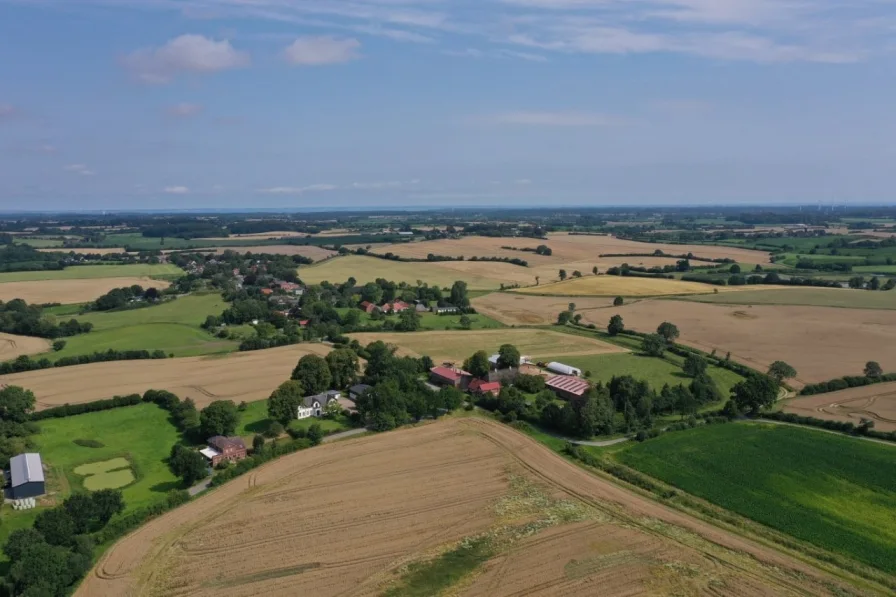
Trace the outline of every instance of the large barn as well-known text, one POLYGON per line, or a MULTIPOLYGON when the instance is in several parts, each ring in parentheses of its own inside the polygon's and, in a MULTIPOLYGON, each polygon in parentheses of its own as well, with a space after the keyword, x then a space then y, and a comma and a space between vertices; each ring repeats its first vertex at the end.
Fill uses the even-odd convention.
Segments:
POLYGON ((45 493, 45 479, 40 456, 36 453, 25 453, 13 457, 10 461, 10 498, 18 499, 41 496, 45 493))

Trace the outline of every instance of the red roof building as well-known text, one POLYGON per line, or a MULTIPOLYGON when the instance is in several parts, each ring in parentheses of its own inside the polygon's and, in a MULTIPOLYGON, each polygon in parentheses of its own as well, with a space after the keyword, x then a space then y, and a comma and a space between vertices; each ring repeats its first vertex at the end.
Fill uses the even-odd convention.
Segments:
POLYGON ((471 374, 460 369, 441 366, 439 367, 433 367, 430 371, 430 376, 431 382, 437 385, 450 385, 461 389, 466 390, 473 379, 471 374))
POLYGON ((301 327, 303 327, 307 326, 310 320, 306 319, 305 320, 301 320, 298 322, 301 327))
POLYGON ((273 290, 269 288, 263 288, 260 293, 266 296, 271 295, 273 294, 273 290))
POLYGON ((388 303, 383 306, 383 310, 387 312, 398 313, 408 309, 412 306, 402 301, 395 301, 389 305, 388 303))
POLYGON ((379 308, 375 304, 368 301, 365 301, 360 304, 361 311, 362 310, 369 314, 373 312, 379 308))
POLYGON ((502 387, 500 382, 492 382, 479 379, 475 379, 468 385, 468 390, 472 393, 482 395, 489 393, 496 397, 500 392, 502 387))
POLYGON ((586 381, 578 377, 558 375, 547 380, 546 386, 557 394, 561 398, 569 400, 582 397, 590 388, 590 384, 586 381))

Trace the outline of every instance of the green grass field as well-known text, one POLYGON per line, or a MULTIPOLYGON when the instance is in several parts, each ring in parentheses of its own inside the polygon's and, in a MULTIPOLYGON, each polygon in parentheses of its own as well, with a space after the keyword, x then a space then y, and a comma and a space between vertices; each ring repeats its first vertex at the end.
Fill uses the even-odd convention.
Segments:
POLYGON ((767 424, 737 423, 701 427, 689 431, 668 433, 647 442, 631 445, 615 453, 615 457, 625 464, 720 506, 830 551, 850 557, 889 573, 896 573, 896 469, 896 448, 813 430, 767 424))
POLYGON ((70 266, 62 270, 10 272, 0 273, 0 283, 49 280, 91 279, 120 277, 138 277, 142 276, 163 277, 176 277, 182 275, 184 271, 172 264, 127 264, 125 265, 86 265, 70 266))
MULTIPOLYGON (((687 385, 691 383, 691 378, 685 375, 679 364, 684 360, 674 355, 667 355, 668 359, 662 359, 640 355, 635 353, 619 353, 615 354, 576 356, 563 356, 543 360, 548 361, 553 360, 579 368, 584 372, 590 371, 592 375, 589 379, 595 382, 607 383, 614 377, 630 375, 636 379, 647 381, 654 390, 660 391, 664 384, 675 385, 682 384, 687 385)), ((713 366, 707 370, 725 397, 729 396, 731 388, 743 378, 728 370, 713 366)))
POLYGON ((62 240, 54 238, 34 237, 35 238, 17 237, 15 239, 16 244, 28 245, 35 248, 55 248, 62 247, 64 243, 62 240))
MULTIPOLYGON (((269 426, 271 422, 267 413, 267 399, 248 403, 247 409, 240 414, 240 421, 235 434, 248 440, 249 444, 254 435, 263 433, 269 426)), ((306 429, 314 423, 318 423, 325 432, 332 431, 339 431, 351 428, 347 420, 341 416, 334 419, 312 418, 291 421, 289 427, 295 429, 302 428, 306 429)))
POLYGON ((65 479, 69 488, 66 494, 83 487, 85 477, 74 472, 74 469, 82 465, 124 458, 129 462, 137 481, 121 489, 128 508, 143 506, 162 498, 168 490, 180 487, 178 481, 165 462, 172 447, 179 439, 179 432, 169 421, 168 413, 154 404, 142 404, 104 411, 56 419, 48 419, 37 423, 41 433, 33 437, 45 464, 59 477, 65 479), (73 442, 77 439, 98 440, 104 447, 84 447, 73 442))
POLYGON ((858 274, 872 274, 891 275, 896 276, 896 265, 864 265, 862 266, 857 266, 853 267, 853 273, 858 274))
POLYGON ((722 304, 767 305, 797 305, 873 309, 896 309, 896 291, 873 291, 823 288, 810 288, 806 287, 775 290, 749 290, 733 293, 723 293, 690 297, 683 299, 670 299, 722 304))
POLYGON ((219 339, 199 327, 208 315, 218 315, 228 306, 218 294, 202 294, 183 297, 155 306, 112 312, 92 312, 82 315, 68 313, 60 317, 74 317, 81 321, 93 323, 95 328, 89 333, 67 338, 64 350, 43 355, 52 360, 110 349, 121 350, 161 350, 176 356, 191 356, 235 351, 239 342, 219 339))

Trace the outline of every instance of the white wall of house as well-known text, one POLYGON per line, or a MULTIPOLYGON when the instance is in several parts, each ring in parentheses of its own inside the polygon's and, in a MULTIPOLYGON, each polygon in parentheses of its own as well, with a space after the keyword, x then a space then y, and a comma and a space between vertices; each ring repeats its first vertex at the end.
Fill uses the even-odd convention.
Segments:
POLYGON ((297 419, 304 419, 313 416, 314 409, 301 406, 299 406, 297 410, 297 419))

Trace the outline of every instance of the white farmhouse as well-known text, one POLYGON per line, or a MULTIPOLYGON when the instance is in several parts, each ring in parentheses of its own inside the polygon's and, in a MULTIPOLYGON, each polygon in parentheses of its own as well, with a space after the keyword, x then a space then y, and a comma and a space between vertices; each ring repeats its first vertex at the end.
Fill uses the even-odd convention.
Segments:
POLYGON ((337 401, 341 398, 341 392, 333 390, 321 394, 305 397, 297 409, 297 419, 303 419, 311 417, 321 417, 327 405, 337 401))

